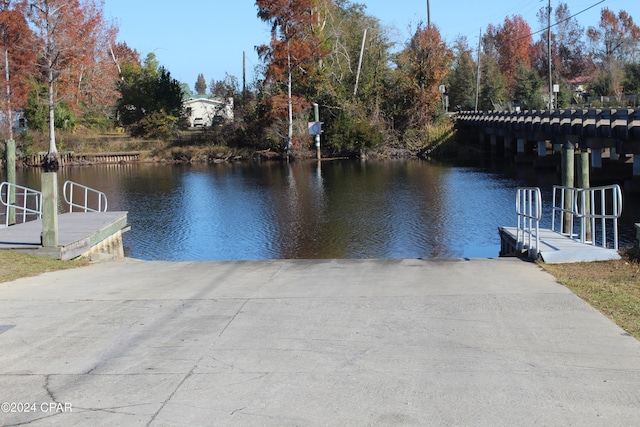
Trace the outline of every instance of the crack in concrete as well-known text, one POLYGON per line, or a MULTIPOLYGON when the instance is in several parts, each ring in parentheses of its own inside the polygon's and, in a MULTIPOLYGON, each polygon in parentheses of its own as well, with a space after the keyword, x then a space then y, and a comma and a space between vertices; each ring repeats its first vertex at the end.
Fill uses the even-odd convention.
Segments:
MULTIPOLYGON (((193 365, 189 371, 169 395, 161 404, 159 409, 152 415, 146 426, 150 426, 165 407, 182 386, 193 374, 195 370, 205 358, 210 349, 217 343, 217 339, 214 339, 201 356, 193 365)), ((241 312, 250 299, 246 299, 219 333, 217 338, 220 338, 231 324, 241 312)))

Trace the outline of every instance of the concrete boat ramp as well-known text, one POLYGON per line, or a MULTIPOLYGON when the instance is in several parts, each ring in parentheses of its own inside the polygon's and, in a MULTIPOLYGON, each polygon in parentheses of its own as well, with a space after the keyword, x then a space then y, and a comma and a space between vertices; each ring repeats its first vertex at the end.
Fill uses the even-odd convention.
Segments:
POLYGON ((431 260, 285 260, 230 262, 145 262, 128 259, 57 272, 0 284, 0 403, 0 425, 218 426, 413 425, 554 425, 617 426, 636 425, 640 417, 640 343, 582 301, 535 264, 514 258, 431 260))

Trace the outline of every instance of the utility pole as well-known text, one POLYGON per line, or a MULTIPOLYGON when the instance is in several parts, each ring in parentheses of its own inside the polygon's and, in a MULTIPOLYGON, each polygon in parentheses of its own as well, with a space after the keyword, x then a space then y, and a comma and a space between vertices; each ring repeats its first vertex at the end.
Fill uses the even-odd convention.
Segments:
POLYGON ((427 26, 429 29, 431 21, 430 16, 430 2, 431 1, 427 0, 427 26))
POLYGON ((246 51, 243 51, 243 81, 242 88, 243 100, 243 104, 245 103, 246 99, 246 51))
POLYGON ((480 60, 481 47, 482 29, 480 29, 478 45, 477 52, 477 72, 476 85, 475 108, 476 113, 478 110, 479 93, 480 83, 480 64, 481 58, 480 60))
POLYGON ((552 74, 552 67, 551 62, 552 64, 551 51, 551 39, 550 35, 551 23, 551 0, 548 0, 548 26, 547 33, 548 55, 548 68, 549 90, 549 108, 550 112, 553 108, 553 100, 552 74))
POLYGON ((367 29, 365 29, 363 35, 361 49, 360 54, 357 71, 356 78, 353 95, 354 99, 357 94, 357 92, 359 81, 364 52, 367 33, 367 29))

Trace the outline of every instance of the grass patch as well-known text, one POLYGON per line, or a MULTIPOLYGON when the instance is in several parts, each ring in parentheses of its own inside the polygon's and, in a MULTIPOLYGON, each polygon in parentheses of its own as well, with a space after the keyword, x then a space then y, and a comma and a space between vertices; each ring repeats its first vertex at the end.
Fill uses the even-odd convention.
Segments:
POLYGON ((69 261, 56 260, 4 250, 0 252, 0 282, 6 282, 15 280, 19 278, 34 276, 50 271, 54 271, 84 266, 89 264, 89 260, 85 259, 81 259, 69 261))
POLYGON ((540 263, 542 268, 557 278, 560 282, 593 307, 609 318, 631 335, 640 340, 640 265, 635 257, 629 254, 625 254, 622 260, 584 263, 550 264, 540 263))

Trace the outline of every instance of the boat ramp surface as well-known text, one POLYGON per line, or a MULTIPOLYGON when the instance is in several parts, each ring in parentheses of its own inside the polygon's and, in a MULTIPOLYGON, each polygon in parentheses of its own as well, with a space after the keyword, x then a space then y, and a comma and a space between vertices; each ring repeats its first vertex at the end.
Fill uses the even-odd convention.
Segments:
POLYGON ((229 262, 144 262, 129 259, 50 273, 0 284, 0 403, 34 403, 35 411, 0 412, 0 425, 91 425, 154 426, 175 425, 266 426, 366 425, 636 425, 640 417, 640 343, 575 295, 535 264, 515 258, 431 260, 284 260, 229 262))

